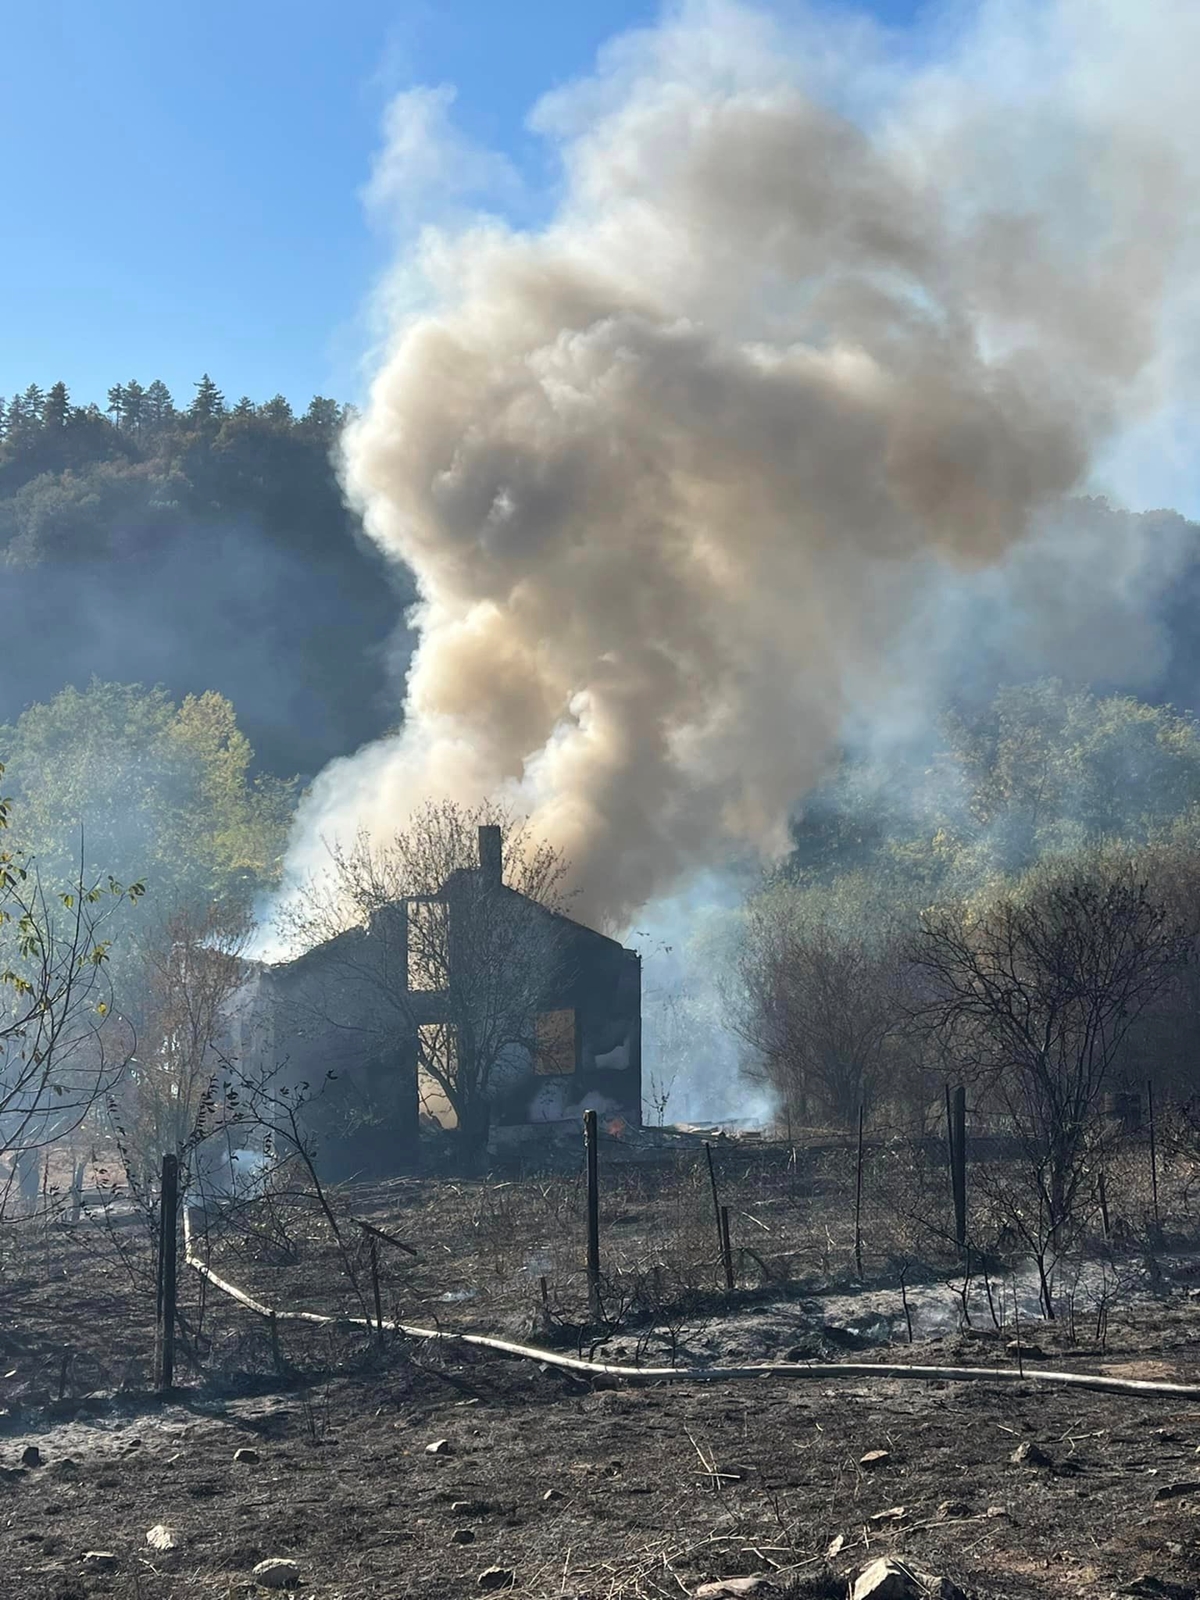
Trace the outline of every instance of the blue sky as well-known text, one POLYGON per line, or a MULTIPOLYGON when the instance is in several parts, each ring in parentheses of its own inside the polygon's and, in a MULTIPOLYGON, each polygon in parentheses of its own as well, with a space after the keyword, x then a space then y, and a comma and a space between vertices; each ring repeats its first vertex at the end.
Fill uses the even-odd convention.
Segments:
MULTIPOLYGON (((111 382, 161 376, 184 403, 206 368, 228 394, 264 399, 279 390, 301 406, 314 391, 351 398, 359 386, 366 300, 395 245, 368 225, 360 201, 385 106, 395 92, 421 83, 456 87, 455 119, 467 135, 525 168, 537 151, 523 121, 540 94, 587 72, 606 38, 656 17, 660 7, 637 0, 444 0, 438 5, 388 0, 211 0, 187 6, 167 0, 33 0, 6 8, 0 26, 0 146, 4 151, 5 240, 0 255, 0 394, 63 377, 78 400, 103 399, 111 382)), ((910 25, 914 0, 877 0, 867 8, 890 25, 910 25)))

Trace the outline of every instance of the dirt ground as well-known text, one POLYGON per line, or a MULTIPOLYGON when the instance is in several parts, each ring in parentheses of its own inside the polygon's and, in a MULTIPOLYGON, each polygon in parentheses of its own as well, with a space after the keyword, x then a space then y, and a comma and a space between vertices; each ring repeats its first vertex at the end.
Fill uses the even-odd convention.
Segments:
MULTIPOLYGON (((297 1563, 300 1595, 318 1600, 478 1595, 489 1568, 529 1600, 678 1596, 731 1574, 773 1574, 778 1593, 832 1599, 876 1555, 898 1553, 984 1600, 1137 1594, 1184 1597, 1200 1590, 1200 1404, 1018 1384, 765 1379, 674 1383, 591 1380, 457 1345, 343 1328, 282 1327, 278 1368, 266 1325, 183 1272, 180 1387, 165 1401, 148 1393, 153 1312, 148 1244, 134 1219, 109 1227, 27 1228, 0 1279, 0 1555, 4 1594, 23 1600, 256 1595, 253 1566, 274 1556, 297 1563), (176 1548, 153 1549, 148 1531, 168 1527, 176 1548), (1049 1464, 1011 1459, 1027 1443, 1038 1446, 1049 1464)), ((534 1196, 530 1179, 514 1185, 418 1183, 337 1197, 345 1240, 356 1215, 419 1247, 420 1260, 381 1244, 381 1291, 387 1312, 589 1348, 576 1325, 574 1194, 534 1196), (550 1250, 547 1217, 568 1245, 550 1250)), ((769 1281, 741 1260, 736 1294, 690 1282, 675 1354, 687 1362, 815 1356, 1009 1367, 1008 1334, 986 1318, 908 1344, 891 1262, 864 1286, 818 1264, 769 1281)), ((1200 1383, 1200 1305, 1179 1262, 1158 1266, 1104 1312, 1021 1327, 1028 1364, 1200 1383)), ((310 1204, 307 1223, 259 1215, 201 1243, 225 1274, 284 1306, 352 1310, 370 1272, 362 1239, 339 1252, 310 1204)), ((605 1293, 618 1297, 655 1239, 680 1247, 666 1220, 687 1210, 676 1195, 650 1205, 640 1179, 606 1211, 606 1262, 626 1252, 605 1293)), ((648 1330, 631 1311, 598 1356, 662 1361, 670 1330, 648 1330)), ((913 1273, 914 1292, 951 1304, 954 1288, 929 1262, 913 1273)), ((752 1196, 770 1228, 762 1186, 752 1196)))

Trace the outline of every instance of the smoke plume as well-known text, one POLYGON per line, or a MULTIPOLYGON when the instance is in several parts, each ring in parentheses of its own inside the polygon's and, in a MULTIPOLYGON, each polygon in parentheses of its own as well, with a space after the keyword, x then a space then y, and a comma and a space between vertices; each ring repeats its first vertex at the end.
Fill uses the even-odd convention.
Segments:
MULTIPOLYGON (((426 796, 512 800, 571 858, 585 912, 616 925, 700 865, 783 845, 789 808, 823 773, 850 705, 885 689, 896 642, 919 611, 932 569, 975 570, 999 562, 1087 478, 1097 451, 1164 403, 1166 338, 1193 241, 1185 231, 1197 142, 1187 65, 1200 58, 1200 17, 1170 4, 1062 3, 986 7, 918 67, 862 21, 783 23, 738 5, 691 5, 608 49, 593 79, 551 96, 533 119, 562 166, 553 214, 521 229, 479 213, 440 219, 406 250, 390 296, 394 326, 364 412, 345 440, 345 484, 382 551, 414 572, 420 597, 401 733, 325 770, 301 816, 292 864, 303 868, 316 840, 363 826, 383 838, 426 796)), ((385 150, 376 191, 393 192, 398 164, 385 150)), ((388 118, 395 141, 409 138, 402 102, 388 118)))

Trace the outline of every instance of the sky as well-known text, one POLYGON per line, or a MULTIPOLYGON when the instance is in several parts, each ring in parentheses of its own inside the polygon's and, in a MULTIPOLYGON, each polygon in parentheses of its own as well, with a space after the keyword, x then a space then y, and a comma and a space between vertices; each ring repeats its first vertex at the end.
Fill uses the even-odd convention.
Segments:
MULTIPOLYGON (((397 93, 419 86, 454 88, 454 122, 472 143, 497 152, 521 175, 541 173, 542 147, 525 120, 540 96, 588 72, 605 40, 655 19, 660 7, 640 0, 416 0, 209 0, 198 6, 135 0, 40 0, 4 8, 0 26, 0 149, 5 150, 4 246, 0 259, 0 394, 63 378, 77 401, 103 400, 113 382, 161 377, 184 405, 205 370, 233 400, 243 392, 260 401, 279 391, 301 407, 314 392, 357 399, 364 385, 371 293, 395 251, 395 240, 372 223, 362 199, 388 103, 397 93)), ((863 8, 890 28, 916 29, 916 0, 874 0, 863 8)))

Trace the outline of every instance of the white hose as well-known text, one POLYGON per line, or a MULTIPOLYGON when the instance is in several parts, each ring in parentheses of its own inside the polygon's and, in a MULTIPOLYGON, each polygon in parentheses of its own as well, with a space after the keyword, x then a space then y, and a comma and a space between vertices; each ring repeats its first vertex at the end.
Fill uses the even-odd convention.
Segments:
MULTIPOLYGON (((643 1367, 592 1361, 492 1336, 421 1327, 384 1319, 383 1328, 415 1339, 439 1340, 493 1350, 500 1353, 591 1376, 604 1375, 632 1381, 712 1382, 767 1378, 798 1379, 890 1378, 899 1380, 1052 1384, 1107 1392, 1200 1401, 1200 1386, 1026 1367, 1024 1371, 1011 1368, 946 1367, 888 1363, 773 1362, 730 1367, 643 1367)), ((225 1294, 266 1320, 375 1328, 374 1322, 364 1317, 332 1316, 303 1311, 276 1311, 218 1275, 193 1252, 189 1213, 184 1207, 185 1258, 188 1265, 225 1294)))

